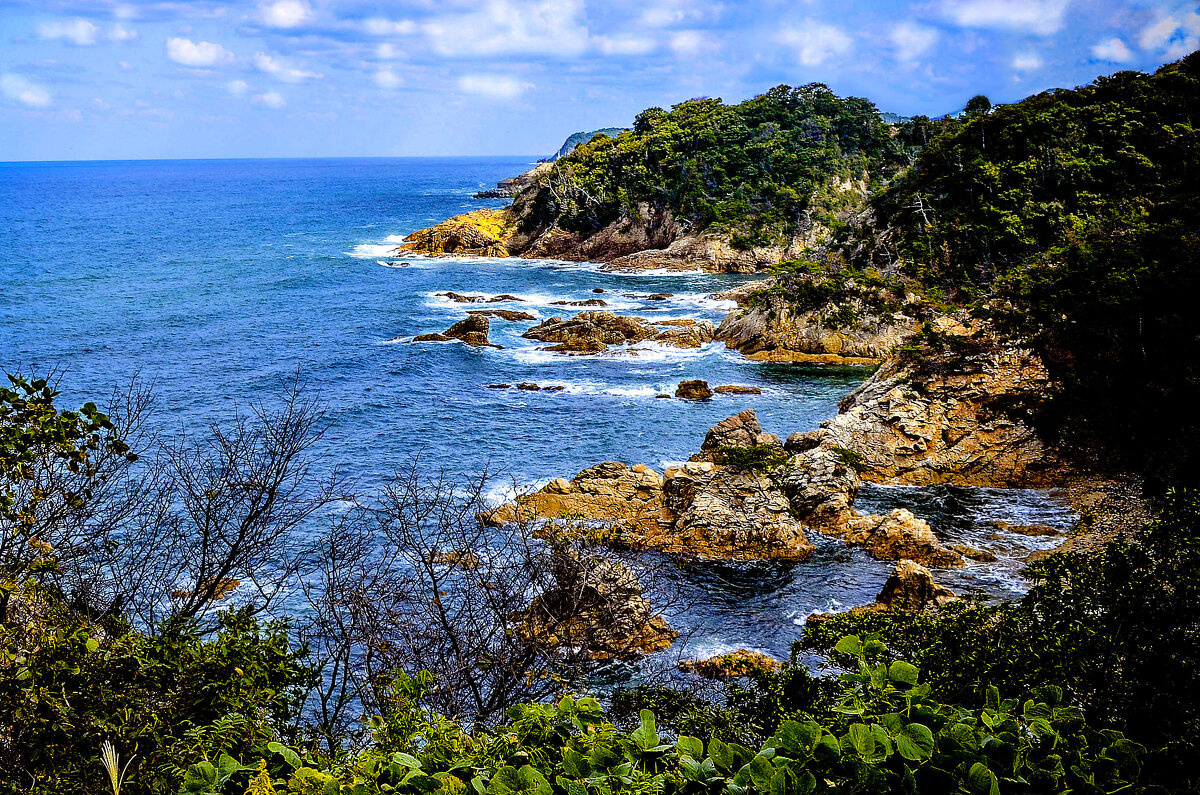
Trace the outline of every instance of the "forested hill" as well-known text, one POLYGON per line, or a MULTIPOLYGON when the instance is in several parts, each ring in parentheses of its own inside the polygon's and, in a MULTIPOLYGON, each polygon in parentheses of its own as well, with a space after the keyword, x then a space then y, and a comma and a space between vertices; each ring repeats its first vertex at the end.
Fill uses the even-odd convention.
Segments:
POLYGON ((842 235, 843 253, 853 266, 901 274, 959 304, 971 304, 1038 348, 1065 389, 1046 419, 1088 446, 1104 448, 1167 478, 1197 480, 1200 394, 1200 313, 1196 308, 1200 253, 1200 52, 1152 73, 1122 72, 1077 89, 1046 92, 1014 104, 988 109, 984 102, 958 120, 914 120, 905 125, 907 138, 930 140, 913 163, 873 200, 874 217, 842 235))
POLYGON ((550 176, 522 212, 526 219, 543 226, 555 225, 579 234, 592 234, 624 215, 637 215, 639 204, 670 212, 692 233, 718 225, 744 244, 765 243, 794 232, 813 198, 834 177, 863 182, 887 178, 904 160, 903 146, 867 99, 837 97, 823 84, 797 87, 780 86, 738 105, 726 105, 719 99, 692 99, 665 111, 655 107, 638 114, 632 129, 613 137, 597 137, 558 162, 550 176))

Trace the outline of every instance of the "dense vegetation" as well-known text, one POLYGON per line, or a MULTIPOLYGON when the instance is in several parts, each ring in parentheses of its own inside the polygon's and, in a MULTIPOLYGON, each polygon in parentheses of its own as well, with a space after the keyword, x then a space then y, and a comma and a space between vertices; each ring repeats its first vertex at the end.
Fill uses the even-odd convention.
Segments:
POLYGON ((730 233, 736 245, 758 245, 796 232, 807 208, 835 209, 839 200, 828 188, 832 178, 869 183, 880 180, 899 166, 903 153, 871 103, 860 98, 839 98, 821 84, 792 88, 784 85, 732 107, 717 99, 696 99, 678 104, 668 111, 653 107, 639 114, 632 129, 613 138, 599 136, 559 161, 546 179, 529 219, 557 224, 586 235, 625 215, 639 213, 638 204, 669 211, 696 232, 716 225, 730 233))
POLYGON ((1200 191, 1200 54, 1193 54, 1152 74, 1121 72, 1077 89, 1049 91, 1014 104, 992 108, 981 105, 958 120, 908 122, 905 133, 928 139, 914 163, 874 200, 875 219, 843 237, 845 255, 856 268, 871 265, 908 276, 920 289, 937 289, 956 303, 974 306, 1009 332, 1036 344, 1064 391, 1043 420, 1063 441, 1109 452, 1161 479, 1197 481, 1200 426, 1192 415, 1200 395, 1200 315, 1195 308, 1200 276, 1200 191))

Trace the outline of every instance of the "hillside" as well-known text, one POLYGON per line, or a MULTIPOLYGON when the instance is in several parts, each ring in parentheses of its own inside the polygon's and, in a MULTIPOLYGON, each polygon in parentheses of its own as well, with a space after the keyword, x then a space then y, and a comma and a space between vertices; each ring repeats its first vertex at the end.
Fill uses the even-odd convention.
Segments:
POLYGON ((628 128, 616 127, 607 127, 588 132, 582 131, 574 133, 567 138, 555 154, 548 158, 549 162, 556 161, 570 154, 581 145, 590 141, 597 135, 603 135, 609 137, 617 137, 628 128))

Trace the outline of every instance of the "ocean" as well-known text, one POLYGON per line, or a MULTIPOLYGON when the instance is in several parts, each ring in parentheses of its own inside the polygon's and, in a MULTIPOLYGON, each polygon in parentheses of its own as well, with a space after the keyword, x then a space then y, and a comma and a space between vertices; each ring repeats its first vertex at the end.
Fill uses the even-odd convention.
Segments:
MULTIPOLYGON (((530 157, 159 161, 0 164, 0 366, 9 372, 60 373, 64 406, 102 398, 135 377, 154 387, 160 431, 201 434, 253 400, 272 401, 297 374, 326 407, 333 426, 314 453, 319 468, 353 473, 357 493, 365 496, 417 455, 422 468, 457 475, 494 472, 490 495, 499 500, 516 484, 534 487, 607 459, 650 465, 659 471, 697 451, 710 425, 752 407, 765 430, 785 436, 817 427, 868 374, 861 370, 755 363, 715 343, 695 351, 640 345, 639 355, 564 356, 537 350, 543 344, 519 337, 534 322, 578 311, 552 303, 600 297, 617 313, 656 319, 691 317, 719 321, 733 305, 712 296, 750 277, 706 274, 608 274, 591 264, 509 259, 395 257, 390 253, 405 235, 460 212, 505 202, 473 200, 471 194, 530 167, 530 157), (491 340, 503 349, 478 349, 456 343, 408 343, 414 335, 444 330, 474 308, 436 295, 445 292, 517 295, 520 301, 487 306, 529 311, 537 321, 492 321, 491 340), (762 395, 721 395, 702 403, 655 398, 694 378, 762 388, 762 395), (564 389, 547 393, 488 389, 488 384, 530 382, 564 389), (674 294, 663 302, 643 297, 660 291, 674 294)), ((870 603, 892 567, 834 541, 818 538, 818 554, 799 566, 687 564, 670 573, 680 597, 671 619, 687 635, 685 656, 700 656, 745 647, 785 657, 811 611, 870 603)), ((1069 526, 1073 515, 1044 492, 990 489, 867 487, 859 508, 908 507, 931 522, 945 541, 993 549, 1002 562, 938 575, 952 589, 991 598, 1016 596, 1025 588, 1018 572, 1025 556, 1054 542, 1043 538, 995 538, 994 520, 1069 526)))

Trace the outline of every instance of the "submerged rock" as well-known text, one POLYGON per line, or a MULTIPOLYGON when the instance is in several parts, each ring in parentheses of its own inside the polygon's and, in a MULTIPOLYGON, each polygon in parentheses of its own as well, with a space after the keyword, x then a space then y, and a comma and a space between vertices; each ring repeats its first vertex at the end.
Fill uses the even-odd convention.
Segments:
POLYGON ((511 322, 536 320, 535 316, 527 312, 514 310, 494 309, 486 310, 468 310, 468 314, 499 318, 511 322))
POLYGON ((415 343, 418 342, 448 342, 452 340, 452 338, 442 333, 428 333, 414 336, 411 341, 415 343))
POLYGON ((736 394, 755 395, 762 394, 762 389, 757 387, 751 387, 740 385, 722 385, 714 388, 714 392, 718 394, 736 394))
POLYGON ((580 307, 595 306, 602 307, 607 306, 607 302, 602 299, 585 299, 587 300, 563 301, 557 301, 551 302, 551 306, 582 306, 580 307))

